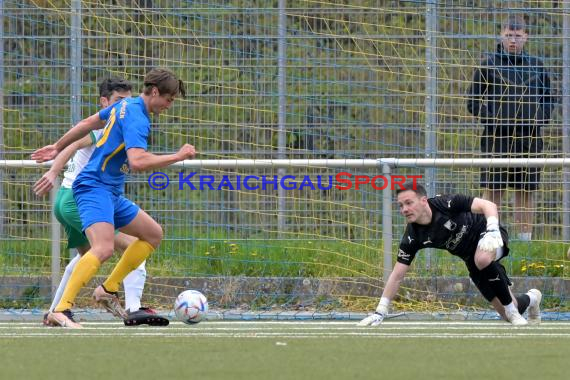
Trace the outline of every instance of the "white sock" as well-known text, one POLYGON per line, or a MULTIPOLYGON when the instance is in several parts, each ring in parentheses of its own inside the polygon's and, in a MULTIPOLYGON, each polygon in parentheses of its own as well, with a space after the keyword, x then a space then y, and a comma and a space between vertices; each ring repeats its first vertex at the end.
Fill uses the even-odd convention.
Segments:
POLYGON ((60 301, 64 290, 67 284, 75 266, 81 257, 78 253, 68 264, 66 267, 60 282, 57 289, 53 300, 51 305, 49 309, 50 312, 53 311, 60 301))
POLYGON ((538 300, 535 294, 531 292, 527 292, 526 295, 528 295, 530 300, 529 306, 535 306, 538 300))
POLYGON ((127 275, 123 281, 124 290, 125 294, 125 309, 131 312, 138 311, 141 306, 141 300, 145 282, 146 276, 145 261, 139 267, 127 275))
POLYGON ((518 309, 517 308, 514 304, 514 302, 509 303, 511 304, 505 305, 504 304, 505 311, 511 313, 511 314, 516 312, 517 313, 518 313, 518 309))
POLYGON ((387 315, 389 310, 389 308, 391 301, 386 297, 381 297, 381 298, 377 307, 376 310, 377 313, 387 315))

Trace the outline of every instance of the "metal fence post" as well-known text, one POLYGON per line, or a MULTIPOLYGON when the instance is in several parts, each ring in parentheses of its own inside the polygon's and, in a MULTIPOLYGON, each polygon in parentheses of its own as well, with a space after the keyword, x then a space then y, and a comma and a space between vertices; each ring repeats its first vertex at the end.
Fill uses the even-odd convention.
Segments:
MULTIPOLYGON (((286 96, 286 35, 287 32, 286 27, 287 20, 286 15, 286 0, 279 0, 278 5, 278 57, 277 61, 278 65, 278 159, 286 159, 286 105, 287 101, 286 96)), ((286 198, 285 189, 278 185, 278 232, 280 237, 285 230, 286 215, 285 217, 286 205, 286 198)), ((278 177, 281 178, 286 174, 285 168, 278 168, 278 177)))
MULTIPOLYGON (((5 150, 4 143, 4 117, 3 119, 4 113, 4 1, 0 0, 0 160, 4 159, 5 150)), ((4 232, 4 222, 5 224, 4 216, 5 212, 4 205, 4 184, 0 182, 0 236, 2 236, 4 232)), ((0 178, 4 178, 4 169, 0 168, 0 178)))
MULTIPOLYGON (((435 159, 437 155, 437 141, 436 137, 437 113, 437 37, 438 25, 437 0, 428 0, 426 3, 426 50, 425 54, 426 62, 426 76, 425 91, 426 95, 425 104, 425 130, 425 158, 435 159)), ((428 196, 432 198, 435 194, 436 176, 436 168, 426 168, 424 181, 428 196)), ((432 249, 427 249, 425 253, 425 261, 426 269, 430 270, 431 264, 432 249)))
MULTIPOLYGON (((570 0, 564 0, 564 6, 562 45, 562 137, 562 147, 564 156, 567 156, 570 151, 570 59, 570 0)), ((567 167, 562 167, 563 178, 562 183, 562 238, 566 241, 570 240, 570 173, 567 167)))
MULTIPOLYGON (((390 186, 387 186, 387 188, 383 190, 382 197, 382 229, 383 251, 383 280, 386 282, 392 270, 392 194, 390 186)), ((391 169, 389 165, 385 164, 382 167, 382 174, 388 179, 391 174, 391 169)))
POLYGON ((71 5, 70 56, 70 76, 71 98, 71 123, 74 125, 82 120, 81 109, 82 63, 82 34, 81 29, 82 25, 81 8, 81 0, 72 0, 71 5))

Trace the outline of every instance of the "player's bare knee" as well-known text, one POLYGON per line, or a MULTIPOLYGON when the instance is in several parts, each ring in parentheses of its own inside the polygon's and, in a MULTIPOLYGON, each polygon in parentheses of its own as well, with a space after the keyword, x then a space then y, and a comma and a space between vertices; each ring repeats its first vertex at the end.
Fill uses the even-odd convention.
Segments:
POLYGON ((493 259, 494 254, 492 253, 487 252, 483 251, 477 251, 474 258, 474 262, 476 266, 479 270, 481 270, 485 268, 491 264, 494 260, 493 259))
POLYGON ((163 238, 163 231, 161 226, 157 224, 151 228, 151 230, 150 228, 144 239, 146 241, 150 244, 155 248, 157 248, 160 244, 163 238))
POLYGON ((109 259, 113 254, 113 247, 111 246, 104 246, 106 247, 102 247, 92 248, 91 253, 94 255, 98 258, 100 262, 103 262, 109 259))

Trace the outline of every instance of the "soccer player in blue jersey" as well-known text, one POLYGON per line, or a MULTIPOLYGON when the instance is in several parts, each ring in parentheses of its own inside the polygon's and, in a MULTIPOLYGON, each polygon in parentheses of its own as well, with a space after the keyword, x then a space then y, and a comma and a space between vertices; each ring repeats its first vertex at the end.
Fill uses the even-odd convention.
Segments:
POLYGON ((96 148, 90 160, 73 184, 73 194, 78 206, 84 232, 89 240, 91 248, 78 262, 65 289, 60 302, 48 316, 49 321, 62 327, 77 328, 82 326, 72 319, 71 309, 78 292, 97 272, 102 263, 112 256, 114 248, 113 240, 115 228, 138 239, 127 248, 110 275, 93 293, 93 298, 107 310, 116 316, 125 319, 127 315, 121 304, 117 295, 121 281, 144 261, 160 245, 163 235, 161 226, 135 204, 124 197, 124 175, 128 170, 139 171, 160 168, 196 156, 193 145, 184 144, 176 154, 158 155, 147 152, 147 141, 150 131, 150 114, 158 115, 170 108, 177 95, 185 96, 184 84, 169 69, 157 68, 147 73, 144 79, 144 91, 139 97, 126 99, 81 121, 53 145, 48 145, 33 153, 32 158, 40 162, 52 159, 68 145, 86 135, 91 131, 105 127, 104 132, 96 144, 96 148))
MULTIPOLYGON (((67 265, 49 310, 53 311, 60 301, 61 297, 76 264, 80 259, 90 248, 88 240, 82 231, 82 224, 72 190, 72 184, 88 162, 95 149, 95 144, 103 132, 102 129, 93 132, 65 148, 55 159, 51 167, 34 185, 33 189, 38 196, 44 196, 53 188, 55 180, 67 163, 68 167, 64 174, 64 178, 58 191, 54 208, 54 213, 59 222, 64 226, 68 241, 68 247, 77 249, 78 253, 67 265)), ((144 261, 139 267, 128 275, 123 281, 125 297, 125 306, 129 316, 124 322, 126 326, 134 326, 142 324, 157 326, 168 325, 169 321, 151 309, 141 305, 141 299, 147 274, 144 261)), ((107 78, 99 84, 100 104, 103 109, 127 97, 131 97, 132 85, 129 81, 121 78, 107 78)), ((136 239, 131 236, 118 232, 115 236, 115 252, 122 253, 136 239)), ((52 325, 46 320, 49 313, 45 313, 43 321, 45 325, 52 325)))

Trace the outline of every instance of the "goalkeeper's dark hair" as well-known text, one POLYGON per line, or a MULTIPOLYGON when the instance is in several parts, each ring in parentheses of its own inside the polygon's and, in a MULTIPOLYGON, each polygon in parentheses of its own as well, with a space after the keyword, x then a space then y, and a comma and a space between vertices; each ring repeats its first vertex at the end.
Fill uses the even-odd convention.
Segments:
POLYGON ((146 95, 150 95, 153 87, 156 87, 160 95, 164 95, 166 94, 174 96, 180 95, 183 99, 187 93, 183 82, 179 79, 176 76, 173 72, 165 68, 154 68, 146 74, 144 78, 144 86, 143 93, 146 95))
POLYGON ((100 97, 104 97, 108 99, 112 96, 113 92, 118 91, 116 92, 132 91, 133 86, 132 83, 125 79, 116 77, 110 77, 112 78, 107 78, 100 83, 99 87, 99 91, 100 97))
POLYGON ((401 192, 408 191, 412 191, 416 193, 417 195, 422 196, 427 196, 427 192, 424 186, 419 183, 416 181, 406 181, 406 182, 400 185, 401 184, 395 184, 396 188, 396 195, 400 194, 401 192))

